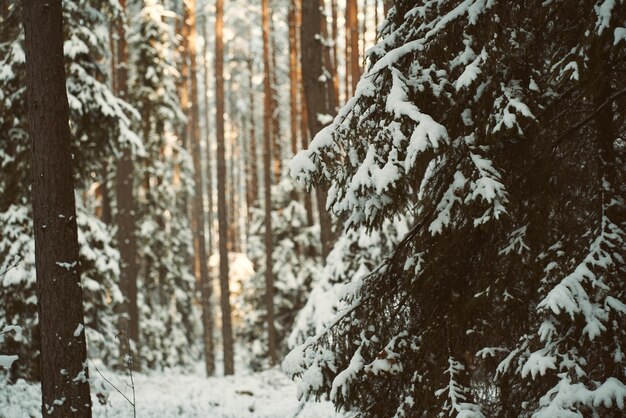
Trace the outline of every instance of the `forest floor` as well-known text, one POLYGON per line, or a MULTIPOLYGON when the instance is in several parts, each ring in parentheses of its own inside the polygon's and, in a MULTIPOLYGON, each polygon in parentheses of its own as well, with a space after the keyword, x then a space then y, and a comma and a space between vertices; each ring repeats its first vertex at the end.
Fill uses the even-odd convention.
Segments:
MULTIPOLYGON (((223 377, 215 377, 207 378, 200 375, 204 366, 199 365, 197 373, 187 374, 173 371, 157 372, 147 374, 135 373, 133 377, 136 393, 136 413, 138 418, 196 417, 217 418, 342 418, 347 416, 335 412, 330 402, 308 403, 302 407, 296 397, 296 383, 291 381, 277 369, 262 372, 223 377)), ((0 376, 0 418, 40 417, 40 385, 20 381, 12 385, 7 384, 5 379, 0 376)), ((110 391, 107 405, 101 405, 93 393, 93 417, 122 418, 133 417, 133 408, 121 395, 109 387, 110 391)), ((132 390, 128 385, 130 381, 127 375, 117 374, 107 370, 106 377, 132 399, 132 390)))

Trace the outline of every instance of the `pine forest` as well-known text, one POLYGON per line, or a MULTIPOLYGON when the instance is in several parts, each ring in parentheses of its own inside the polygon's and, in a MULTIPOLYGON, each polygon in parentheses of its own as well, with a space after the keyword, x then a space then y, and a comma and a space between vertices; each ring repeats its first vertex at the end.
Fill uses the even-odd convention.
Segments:
POLYGON ((0 418, 123 418, 626 418, 626 0, 0 0, 0 418))

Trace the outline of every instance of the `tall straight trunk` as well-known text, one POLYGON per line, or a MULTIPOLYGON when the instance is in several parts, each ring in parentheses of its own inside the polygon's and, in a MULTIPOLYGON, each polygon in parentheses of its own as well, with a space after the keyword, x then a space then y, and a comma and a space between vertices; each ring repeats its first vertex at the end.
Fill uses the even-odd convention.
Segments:
MULTIPOLYGON (((302 4, 302 14, 308 18, 303 20, 301 31, 302 55, 301 59, 309 128, 311 136, 315 136, 324 126, 317 117, 318 114, 335 115, 334 95, 332 81, 322 77, 325 71, 323 67, 323 46, 320 40, 319 31, 321 26, 322 16, 320 9, 320 0, 304 0, 302 4), (311 65, 311 63, 318 63, 318 65, 311 65)), ((316 190, 318 210, 320 217, 320 226, 323 257, 328 255, 333 244, 334 238, 330 216, 325 207, 326 195, 324 190, 320 188, 316 190)))
POLYGON ((204 348, 206 372, 209 377, 215 373, 213 341, 213 322, 211 302, 212 288, 208 273, 208 267, 207 263, 203 203, 203 191, 200 135, 197 70, 196 25, 196 0, 186 0, 186 6, 188 11, 185 25, 189 26, 188 32, 189 36, 187 43, 189 63, 189 79, 191 112, 188 120, 190 136, 189 141, 194 170, 194 193, 192 205, 192 216, 191 221, 194 250, 194 269, 197 285, 201 294, 202 318, 204 337, 204 348))
POLYGON ((359 46, 358 8, 357 4, 357 0, 346 0, 346 10, 347 32, 349 34, 350 50, 350 68, 351 90, 351 94, 354 94, 358 82, 360 77, 359 46))
MULTIPOLYGON (((337 72, 332 56, 332 50, 329 44, 329 40, 328 25, 325 16, 322 17, 320 29, 322 37, 324 41, 323 45, 324 55, 323 53, 324 61, 325 75, 330 75, 333 88, 332 89, 332 93, 334 96, 334 100, 335 106, 338 102, 338 96, 337 91, 334 87, 335 76, 337 72)), ((333 113, 335 110, 333 107, 333 113)))
MULTIPOLYGON (((123 353, 132 353, 132 347, 126 347, 125 343, 129 340, 135 344, 135 352, 139 354, 139 332, 137 294, 137 278, 138 272, 136 234, 135 230, 136 224, 134 208, 135 204, 134 187, 134 165, 130 148, 126 146, 117 162, 117 180, 116 185, 117 213, 116 220, 118 229, 117 237, 120 254, 120 288, 125 299, 119 329, 128 338, 120 338, 123 353)), ((125 23, 122 17, 117 23, 117 45, 116 94, 127 101, 128 98, 128 47, 126 39, 125 23)), ((133 368, 138 369, 141 363, 136 359, 132 361, 133 368)), ((125 14, 126 8, 126 0, 121 0, 120 5, 125 14)))
POLYGON ((251 221, 251 210, 258 201, 258 180, 256 132, 255 111, 255 98, 253 80, 253 73, 254 69, 252 56, 248 58, 249 108, 249 122, 250 126, 248 148, 248 161, 246 165, 248 172, 246 185, 247 205, 247 218, 249 224, 251 221))
POLYGON ((79 257, 69 124, 69 112, 64 65, 62 7, 61 0, 45 2, 28 0, 23 4, 23 20, 25 31, 28 122, 31 145, 31 156, 33 179, 33 205, 35 240, 35 254, 40 340, 42 388, 42 416, 47 417, 91 417, 91 401, 86 359, 82 291, 78 262, 79 257))
POLYGON ((272 131, 272 141, 273 163, 274 175, 277 183, 281 180, 282 164, 282 151, 280 123, 279 107, 277 62, 277 50, 275 32, 273 22, 271 19, 270 24, 269 35, 271 43, 271 60, 272 60, 270 69, 272 94, 271 99, 272 131))
POLYGON ((379 0, 373 0, 374 2, 374 20, 375 38, 375 43, 379 42, 378 41, 378 32, 380 24, 379 19, 379 0))
POLYGON ((215 55, 216 106, 217 162, 218 194, 219 253, 220 257, 220 296, 222 316, 222 332, 224 356, 224 375, 230 375, 234 374, 234 353, 230 302, 228 244, 228 217, 226 197, 226 172, 225 149, 224 116, 224 48, 223 41, 224 7, 223 0, 216 0, 215 55))
POLYGON ((268 356, 272 365, 277 364, 276 335, 274 321, 274 309, 273 296, 274 292, 273 275, 273 265, 272 254, 273 250, 271 213, 272 209, 271 198, 272 172, 271 168, 272 160, 272 97, 270 55, 270 29, 268 0, 261 0, 262 14, 263 51, 264 73, 264 125, 263 129, 264 145, 264 173, 265 185, 264 189, 265 217, 265 240, 266 261, 265 282, 266 292, 265 296, 268 334, 268 356))
POLYGON ((210 128, 210 112, 208 96, 207 94, 209 82, 209 70, 208 49, 208 29, 209 21, 208 16, 205 15, 202 26, 202 35, 204 40, 202 53, 203 55, 204 73, 204 81, 205 91, 203 95, 203 101, 205 124, 206 160, 206 186, 208 205, 207 222, 208 240, 207 254, 209 258, 213 253, 213 189, 212 156, 210 128))
POLYGON ((361 31, 360 29, 361 37, 361 57, 365 57, 366 46, 367 32, 367 20, 368 14, 367 16, 368 6, 368 0, 363 0, 362 17, 361 22, 361 31))
MULTIPOLYGON (((227 166, 228 175, 227 188, 229 215, 228 226, 229 224, 229 240, 228 245, 229 251, 235 252, 239 252, 238 239, 238 233, 237 222, 238 218, 236 202, 236 196, 237 186, 235 173, 239 158, 237 148, 237 143, 239 134, 239 130, 232 120, 231 127, 229 146, 229 163, 227 166)), ((232 85, 232 78, 229 83, 229 90, 232 94, 233 90, 232 85)), ((231 114, 236 114, 233 110, 234 105, 230 110, 231 114)))
POLYGON ((332 71, 333 87, 335 92, 336 100, 337 105, 339 105, 339 81, 338 68, 339 64, 338 57, 338 19, 337 4, 337 0, 331 0, 331 19, 332 53, 332 71))
POLYGON ((297 56, 298 53, 297 48, 296 23, 296 0, 291 0, 289 5, 288 18, 289 40, 289 69, 290 91, 290 128, 291 150, 292 155, 296 155, 298 148, 298 91, 297 68, 298 63, 297 56))
MULTIPOLYGON (((298 72, 297 76, 298 80, 298 89, 300 106, 299 107, 301 141, 301 148, 305 150, 308 146, 309 138, 309 129, 308 122, 306 101, 303 81, 302 76, 302 65, 300 60, 298 60, 298 72)), ((304 205, 307 216, 307 225, 312 226, 314 222, 313 215, 313 210, 312 193, 304 193, 304 205)), ((298 13, 297 18, 299 54, 301 54, 302 48, 300 30, 302 23, 301 7, 299 7, 297 11, 298 13)))

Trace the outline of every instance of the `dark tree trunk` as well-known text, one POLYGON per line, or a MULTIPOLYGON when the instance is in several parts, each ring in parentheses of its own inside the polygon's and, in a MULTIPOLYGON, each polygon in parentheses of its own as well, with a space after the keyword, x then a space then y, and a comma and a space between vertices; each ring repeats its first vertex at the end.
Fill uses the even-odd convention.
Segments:
MULTIPOLYGON (((309 129, 311 136, 317 134, 324 126, 316 116, 320 114, 334 115, 336 106, 334 101, 335 97, 333 90, 332 80, 321 77, 325 71, 323 67, 323 46, 319 38, 322 17, 319 0, 312 0, 302 2, 302 14, 308 18, 303 20, 301 31, 302 53, 302 65, 303 81, 305 92, 309 129), (318 65, 311 65, 311 63, 321 63, 318 65)), ((320 217, 320 227, 323 257, 327 256, 333 244, 334 238, 330 216, 325 207, 326 195, 324 190, 320 188, 316 190, 318 210, 320 217)))
POLYGON ((211 305, 212 287, 209 279, 206 252, 206 244, 204 230, 203 191, 199 118, 196 45, 196 0, 190 0, 186 2, 187 8, 187 19, 185 24, 189 26, 188 32, 189 36, 187 43, 189 63, 189 78, 191 114, 189 120, 190 125, 188 130, 191 134, 189 141, 194 170, 194 196, 192 204, 192 215, 191 222, 194 246, 194 268, 196 280, 201 294, 202 318, 204 337, 204 347, 206 372, 209 377, 215 373, 213 346, 213 321, 211 305))
POLYGON ((223 0, 216 0, 216 19, 215 38, 216 46, 215 59, 216 95, 216 117, 217 151, 218 202, 219 245, 220 263, 220 294, 222 317, 222 331, 224 355, 224 375, 232 375, 234 371, 234 353, 231 316, 229 280, 228 235, 228 218, 226 196, 226 173, 224 121, 224 49, 223 40, 224 6, 223 0))
POLYGON ((266 293, 265 297, 268 332, 268 354, 271 364, 275 365, 277 361, 276 339, 274 321, 274 314, 273 293, 274 295, 272 254, 273 250, 272 233, 271 210, 272 160, 272 98, 270 54, 270 29, 268 0, 262 0, 262 21, 263 43, 264 78, 264 125, 263 129, 264 143, 264 173, 265 185, 264 189, 265 217, 265 240, 266 262, 265 281, 266 293))
MULTIPOLYGON (((122 352, 131 354, 131 347, 125 346, 128 340, 134 342, 136 348, 134 353, 138 353, 139 333, 137 297, 137 278, 138 268, 136 256, 137 252, 135 227, 134 198, 134 167, 131 150, 126 146, 117 163, 117 180, 116 184, 117 212, 116 220, 118 228, 117 236, 120 255, 120 289, 125 298, 119 330, 126 338, 121 338, 122 352)), ((124 22, 122 18, 117 24, 118 39, 117 50, 116 93, 123 99, 128 100, 128 52, 124 22)), ((140 365, 139 359, 135 358, 132 363, 134 368, 138 369, 140 365)), ((124 12, 126 1, 123 0, 119 2, 124 12)))
POLYGON ((39 312, 42 389, 42 416, 47 417, 91 417, 91 402, 86 363, 86 345, 84 331, 83 305, 79 267, 79 252, 70 142, 68 98, 66 93, 63 46, 62 3, 58 0, 44 2, 28 0, 24 2, 23 17, 25 31, 28 114, 33 178, 33 203, 35 242, 35 255, 39 312))

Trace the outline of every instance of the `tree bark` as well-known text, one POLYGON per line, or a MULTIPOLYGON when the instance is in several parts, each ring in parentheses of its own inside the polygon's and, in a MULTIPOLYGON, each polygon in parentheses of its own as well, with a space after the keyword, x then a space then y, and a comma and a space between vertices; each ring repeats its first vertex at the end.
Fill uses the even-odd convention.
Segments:
MULTIPOLYGON (((333 90, 332 80, 321 77, 325 71, 323 67, 323 46, 319 38, 322 17, 319 0, 305 0, 302 4, 302 14, 308 18, 303 20, 301 31, 302 53, 302 68, 308 118, 308 124, 311 138, 325 126, 319 121, 318 114, 334 115, 336 107, 334 101, 335 96, 333 90), (310 63, 320 63, 314 66, 310 63)), ((319 187, 316 191, 318 208, 320 219, 320 228, 323 257, 328 255, 332 246, 334 238, 330 216, 325 207, 326 195, 324 190, 319 187)))
MULTIPOLYGON (((207 225, 208 235, 208 243, 207 254, 209 259, 213 253, 213 183, 211 143, 210 126, 210 110, 207 92, 206 90, 203 95, 203 103, 205 111, 205 137, 207 154, 206 155, 206 176, 207 186, 206 186, 208 201, 207 225)), ((208 90, 209 82, 209 73, 208 48, 208 31, 209 19, 205 15, 202 27, 204 41, 203 45, 204 83, 205 89, 208 90)))
POLYGON ((26 0, 23 7, 23 19, 25 31, 28 122, 31 144, 31 155, 33 179, 33 205, 35 240, 35 255, 39 317, 42 388, 42 416, 47 417, 91 417, 91 402, 86 359, 82 291, 79 269, 79 252, 70 142, 69 113, 63 51, 62 2, 58 0, 45 2, 26 0))
POLYGON ((188 120, 189 126, 188 130, 191 134, 189 141, 194 170, 194 195, 192 205, 192 217, 191 221, 194 249, 194 270, 198 288, 201 294, 202 318, 204 337, 204 348, 206 372, 209 377, 215 373, 213 346, 213 321, 211 304, 212 286, 209 280, 204 228, 203 193, 199 114, 198 99, 196 29, 196 0, 186 0, 187 18, 184 24, 188 26, 187 54, 189 59, 189 78, 191 114, 188 120))
POLYGON ((257 157, 256 131, 255 114, 255 100, 253 80, 253 73, 254 69, 252 56, 248 57, 249 107, 249 119, 250 127, 248 149, 248 162, 247 167, 248 171, 246 187, 247 199, 247 215, 248 225, 251 221, 251 210, 258 201, 258 180, 257 157))
POLYGON ((234 371, 234 353, 231 316, 229 280, 228 235, 228 218, 226 196, 226 173, 225 150, 224 117, 224 48, 223 41, 224 7, 223 0, 216 0, 216 17, 215 40, 216 44, 215 61, 216 97, 216 123, 217 147, 218 206, 219 240, 220 268, 220 294, 222 317, 222 330, 224 357, 224 375, 232 375, 234 371))
POLYGON ((273 20, 270 20, 269 32, 269 36, 271 44, 271 60, 272 60, 270 68, 271 80, 271 88, 272 92, 271 101, 272 129, 272 142, 273 162, 274 176, 277 183, 281 181, 282 167, 282 151, 280 121, 278 93, 277 54, 276 39, 273 35, 275 31, 274 29, 273 20))
POLYGON ((265 246, 266 254, 265 289, 266 317, 268 332, 268 356, 272 365, 277 364, 276 337, 275 333, 273 295, 274 291, 272 251, 273 253, 271 210, 272 212, 271 196, 272 174, 271 166, 272 162, 272 94, 270 56, 270 29, 268 0, 262 0, 262 20, 264 75, 264 125, 263 129, 264 143, 264 175, 265 183, 264 192, 265 214, 265 246))
MULTIPOLYGON (((302 67, 301 60, 298 60, 297 74, 298 84, 299 104, 300 102, 299 110, 301 141, 301 148, 306 150, 309 140, 309 130, 305 94, 302 76, 302 67)), ((307 225, 312 226, 314 222, 314 218, 312 197, 312 193, 304 193, 304 205, 307 216, 307 225)), ((298 52, 301 57, 302 51, 301 31, 302 21, 302 15, 301 0, 298 4, 296 19, 298 43, 298 52)))
POLYGON ((289 40, 289 69, 290 91, 290 128, 291 150, 292 155, 296 155, 298 148, 298 90, 297 67, 298 63, 297 56, 298 53, 297 48, 296 23, 296 0, 291 0, 289 5, 288 18, 289 40))
POLYGON ((346 5, 346 17, 350 46, 350 52, 351 94, 354 94, 358 82, 360 78, 359 45, 358 7, 357 4, 357 0, 347 0, 346 5))
MULTIPOLYGON (((118 229, 117 234, 120 257, 120 289, 125 298, 119 330, 126 338, 120 338, 122 353, 139 353, 139 327, 137 299, 137 278, 138 272, 136 234, 134 183, 134 166, 132 153, 130 147, 126 146, 117 162, 117 180, 116 185, 117 213, 116 220, 118 229), (130 340, 134 343, 135 348, 126 346, 130 340)), ((123 99, 128 100, 128 47, 126 39, 125 23, 122 17, 117 23, 117 49, 116 94, 123 99)), ((140 359, 131 357, 132 367, 137 371, 140 366, 140 359)), ((126 8, 126 0, 120 0, 120 6, 125 14, 126 8)))

